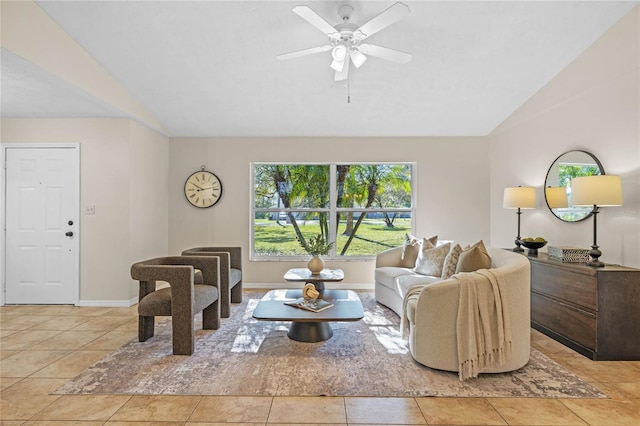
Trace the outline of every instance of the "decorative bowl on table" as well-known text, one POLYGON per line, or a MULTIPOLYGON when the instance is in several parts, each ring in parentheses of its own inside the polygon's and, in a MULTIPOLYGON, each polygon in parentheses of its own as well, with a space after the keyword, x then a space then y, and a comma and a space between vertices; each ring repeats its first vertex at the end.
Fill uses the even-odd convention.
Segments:
POLYGON ((536 238, 525 238, 520 240, 521 245, 522 245, 528 249, 528 255, 533 256, 538 256, 538 249, 544 247, 548 242, 540 237, 536 238))

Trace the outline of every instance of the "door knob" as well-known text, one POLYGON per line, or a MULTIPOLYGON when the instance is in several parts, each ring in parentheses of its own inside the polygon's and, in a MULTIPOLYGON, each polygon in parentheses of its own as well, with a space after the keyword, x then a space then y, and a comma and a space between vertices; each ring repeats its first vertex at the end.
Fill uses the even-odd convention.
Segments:
POLYGON ((71 237, 73 236, 73 232, 71 231, 69 231, 65 233, 66 236, 71 237))

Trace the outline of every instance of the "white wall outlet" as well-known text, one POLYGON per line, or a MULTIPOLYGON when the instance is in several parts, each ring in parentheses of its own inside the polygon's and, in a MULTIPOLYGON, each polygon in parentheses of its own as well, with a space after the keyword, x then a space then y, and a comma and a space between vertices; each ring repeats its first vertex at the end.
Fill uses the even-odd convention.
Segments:
POLYGON ((95 205, 90 205, 85 207, 85 215, 95 215, 95 205))

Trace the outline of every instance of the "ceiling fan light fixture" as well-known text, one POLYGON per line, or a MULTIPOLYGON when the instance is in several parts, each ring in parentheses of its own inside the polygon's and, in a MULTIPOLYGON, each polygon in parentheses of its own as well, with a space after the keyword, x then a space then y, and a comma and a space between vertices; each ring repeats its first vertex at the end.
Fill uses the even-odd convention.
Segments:
POLYGON ((365 55, 364 55, 356 49, 352 49, 350 52, 350 56, 356 68, 359 68, 366 60, 367 59, 365 55))
POLYGON ((347 52, 346 46, 345 46, 341 44, 336 46, 332 49, 332 56, 334 60, 335 61, 339 62, 343 62, 346 58, 347 52))
POLYGON ((343 59, 343 61, 339 61, 333 60, 330 66, 331 66, 332 69, 339 72, 343 70, 345 62, 343 59))

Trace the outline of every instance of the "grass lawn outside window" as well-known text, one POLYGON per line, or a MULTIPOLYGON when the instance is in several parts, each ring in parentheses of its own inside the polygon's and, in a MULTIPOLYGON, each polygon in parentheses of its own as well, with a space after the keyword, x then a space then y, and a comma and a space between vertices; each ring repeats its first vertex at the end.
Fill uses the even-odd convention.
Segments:
POLYGON ((403 244, 405 233, 412 233, 415 201, 414 176, 415 163, 384 163, 346 164, 342 163, 294 164, 254 163, 252 169, 251 260, 298 260, 309 257, 305 249, 310 238, 320 236, 333 245, 326 259, 369 259, 381 251, 403 244))

